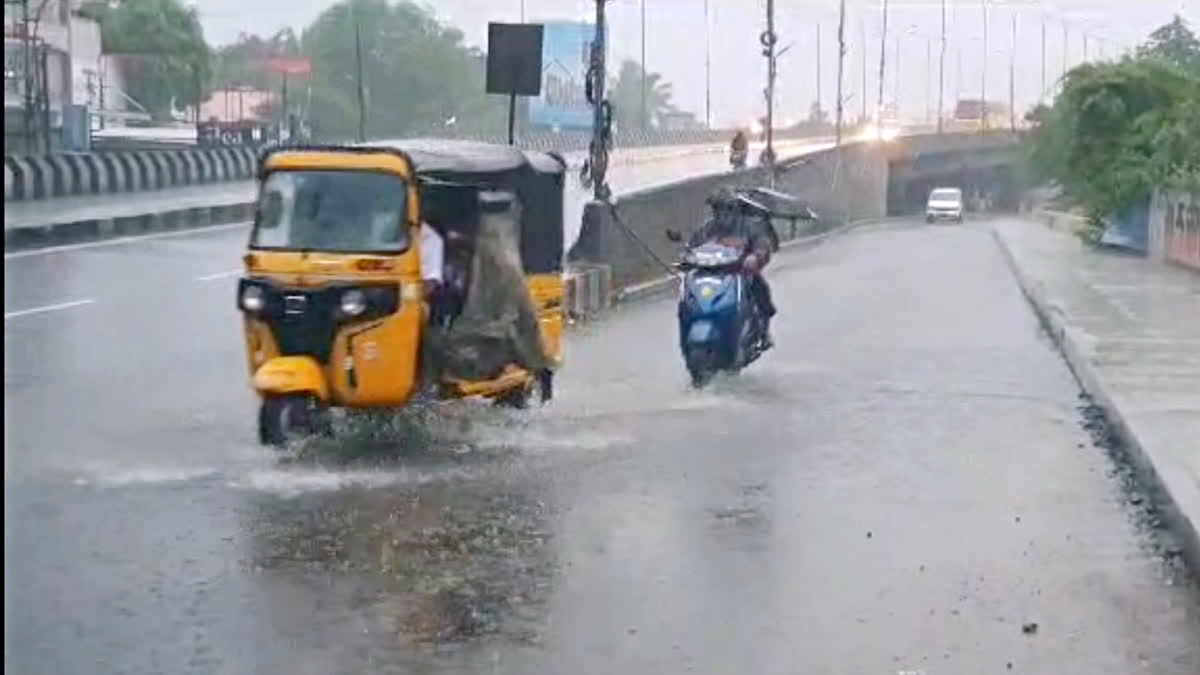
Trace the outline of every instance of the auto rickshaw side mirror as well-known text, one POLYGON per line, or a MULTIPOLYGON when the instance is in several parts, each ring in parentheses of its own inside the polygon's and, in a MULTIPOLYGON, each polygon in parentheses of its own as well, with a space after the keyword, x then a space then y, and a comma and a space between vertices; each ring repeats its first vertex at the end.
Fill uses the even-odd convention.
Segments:
POLYGON ((681 242, 683 238, 681 232, 678 230, 669 228, 665 230, 665 234, 668 240, 677 243, 681 242))

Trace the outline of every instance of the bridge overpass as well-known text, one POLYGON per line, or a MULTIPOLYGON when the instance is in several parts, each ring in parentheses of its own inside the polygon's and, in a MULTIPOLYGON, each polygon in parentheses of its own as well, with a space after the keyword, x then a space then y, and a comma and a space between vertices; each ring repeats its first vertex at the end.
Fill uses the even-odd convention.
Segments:
POLYGON ((777 189, 806 201, 820 217, 815 223, 784 226, 784 238, 816 235, 848 223, 910 213, 923 207, 930 185, 940 184, 964 187, 964 192, 984 187, 997 194, 1011 194, 1015 186, 1013 177, 1020 158, 1018 137, 1007 132, 978 133, 924 134, 902 137, 891 142, 859 141, 844 144, 841 148, 823 147, 782 160, 773 178, 760 166, 742 172, 701 175, 621 194, 615 201, 616 209, 594 208, 585 213, 582 232, 568 258, 580 268, 596 268, 617 290, 650 282, 663 277, 662 260, 673 258, 677 247, 663 237, 664 227, 687 228, 704 221, 707 214, 704 198, 721 186, 752 187, 773 184, 777 189))

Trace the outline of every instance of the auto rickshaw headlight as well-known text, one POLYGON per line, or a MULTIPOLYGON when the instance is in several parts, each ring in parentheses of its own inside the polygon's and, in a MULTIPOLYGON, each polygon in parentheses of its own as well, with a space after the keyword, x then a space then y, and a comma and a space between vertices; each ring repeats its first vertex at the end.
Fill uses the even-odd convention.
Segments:
POLYGON ((360 315, 365 311, 367 304, 367 299, 365 294, 362 290, 356 289, 351 289, 344 292, 341 297, 340 304, 341 313, 345 316, 350 317, 354 317, 360 315))
POLYGON ((247 284, 243 288, 240 298, 240 303, 243 310, 250 312, 257 312, 262 311, 265 306, 265 299, 263 291, 259 285, 247 284))

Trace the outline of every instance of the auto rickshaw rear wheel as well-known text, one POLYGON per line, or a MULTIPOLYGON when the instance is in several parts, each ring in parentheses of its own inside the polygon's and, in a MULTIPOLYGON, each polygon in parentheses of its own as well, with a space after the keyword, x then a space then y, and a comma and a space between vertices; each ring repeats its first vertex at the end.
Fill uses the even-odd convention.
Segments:
POLYGON ((498 406, 516 409, 527 409, 532 395, 532 387, 529 383, 513 388, 495 397, 494 404, 498 406))
POLYGON ((319 433, 329 433, 332 427, 328 410, 311 395, 289 395, 264 397, 259 409, 258 428, 260 444, 283 448, 289 443, 319 433))

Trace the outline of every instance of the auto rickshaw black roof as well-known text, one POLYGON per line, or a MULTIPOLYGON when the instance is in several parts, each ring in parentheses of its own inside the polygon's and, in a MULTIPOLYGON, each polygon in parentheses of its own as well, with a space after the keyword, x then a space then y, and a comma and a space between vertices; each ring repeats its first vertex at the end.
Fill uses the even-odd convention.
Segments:
POLYGON ((407 159, 419 177, 435 176, 447 179, 456 176, 499 174, 527 168, 538 173, 565 173, 567 163, 558 153, 524 150, 512 146, 472 141, 443 139, 401 139, 373 141, 356 144, 307 144, 272 147, 263 152, 259 166, 265 166, 266 159, 273 154, 292 151, 363 152, 387 152, 399 155, 407 159))
POLYGON ((523 150, 512 146, 461 140, 435 139, 403 139, 373 141, 347 145, 308 145, 278 146, 263 153, 259 166, 265 168, 269 155, 290 151, 359 152, 363 153, 388 152, 404 157, 412 166, 419 182, 433 193, 441 187, 453 187, 512 191, 521 202, 521 255, 527 274, 557 273, 562 270, 563 247, 563 201, 565 185, 566 162, 558 153, 523 150))

